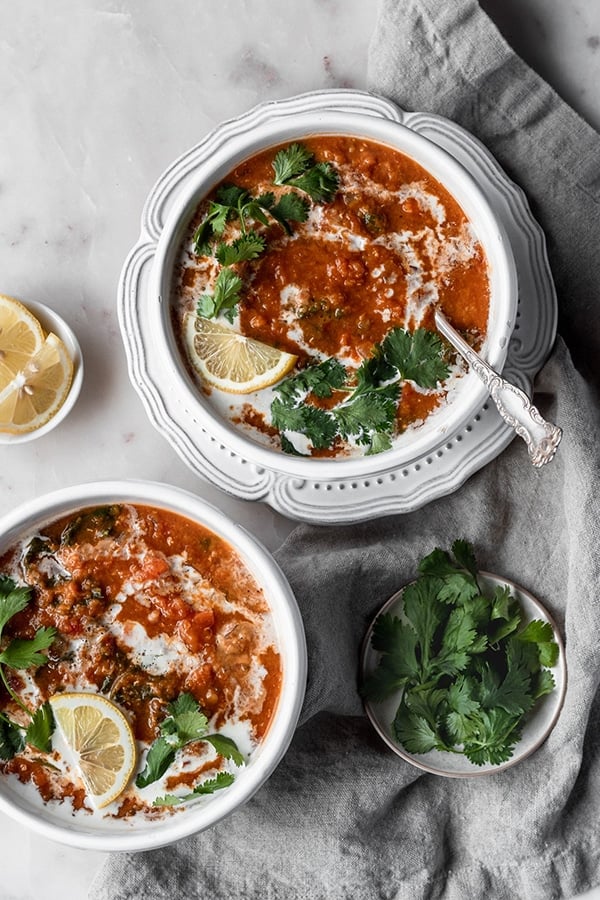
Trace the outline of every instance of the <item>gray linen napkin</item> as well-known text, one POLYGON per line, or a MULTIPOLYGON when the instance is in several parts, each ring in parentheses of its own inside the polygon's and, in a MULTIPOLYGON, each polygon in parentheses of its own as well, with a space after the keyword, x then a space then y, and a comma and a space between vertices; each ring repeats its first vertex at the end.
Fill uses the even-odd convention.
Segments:
POLYGON ((296 594, 305 620, 310 658, 309 681, 302 722, 288 754, 266 786, 242 809, 211 830, 165 849, 134 855, 112 855, 90 894, 96 900, 178 898, 311 898, 487 900, 548 900, 575 895, 600 882, 600 830, 596 821, 600 790, 599 697, 600 655, 599 554, 600 420, 597 393, 600 344, 598 237, 600 233, 600 137, 574 114, 507 46, 474 0, 384 0, 370 52, 370 88, 408 108, 445 114, 477 134, 523 188, 546 233, 559 296, 561 337, 536 384, 536 402, 544 414, 564 427, 564 439, 554 462, 541 472, 531 467, 520 439, 452 495, 411 514, 343 528, 297 527, 276 555, 296 594), (358 651, 368 622, 387 597, 414 575, 418 560, 436 545, 446 547, 459 535, 474 543, 480 564, 531 589, 556 616, 565 637, 570 682, 563 712, 549 739, 533 756, 501 774, 469 780, 446 779, 422 774, 387 750, 364 717, 356 688, 358 651))

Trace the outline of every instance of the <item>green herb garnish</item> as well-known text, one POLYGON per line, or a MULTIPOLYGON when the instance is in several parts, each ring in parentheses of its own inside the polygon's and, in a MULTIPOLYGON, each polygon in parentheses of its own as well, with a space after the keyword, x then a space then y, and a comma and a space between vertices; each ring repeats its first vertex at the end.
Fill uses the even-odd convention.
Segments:
POLYGON ((487 593, 481 590, 473 548, 467 541, 455 541, 450 554, 437 548, 420 562, 418 579, 403 590, 403 615, 380 614, 374 625, 371 646, 382 654, 378 666, 363 682, 360 693, 373 702, 380 702, 400 691, 402 695, 391 729, 395 737, 409 753, 424 754, 434 749, 463 754, 475 765, 500 764, 511 758, 527 715, 540 697, 553 691, 556 682, 548 668, 556 664, 559 650, 550 624, 539 619, 525 624, 519 603, 506 586, 487 593))
POLYGON ((257 258, 265 250, 265 240, 263 236, 255 232, 251 231, 243 235, 229 244, 223 242, 218 244, 215 254, 218 261, 222 266, 229 266, 257 258))
MULTIPOLYGON (((258 257, 266 250, 266 240, 259 232, 248 226, 251 221, 267 227, 277 222, 289 235, 293 233, 292 223, 306 221, 310 207, 309 201, 293 189, 276 197, 272 190, 255 197, 246 189, 232 183, 224 183, 217 189, 214 200, 209 203, 207 213, 194 232, 193 239, 194 252, 199 256, 214 255, 222 267, 216 280, 212 294, 204 294, 198 301, 197 314, 210 319, 224 311, 227 318, 233 322, 243 282, 229 267, 258 257), (242 234, 230 243, 222 240, 227 224, 236 220, 242 234)), ((278 152, 273 162, 275 177, 273 183, 279 186, 286 184, 307 194, 316 202, 329 202, 339 185, 339 179, 330 163, 313 163, 313 155, 299 144, 293 144, 278 152)))
POLYGON ((195 786, 192 792, 180 796, 173 794, 168 794, 158 798, 153 801, 153 806, 171 806, 180 805, 184 803, 197 798, 198 796, 211 794, 218 790, 222 789, 231 785, 235 781, 234 777, 231 773, 223 772, 219 772, 214 778, 206 780, 195 786))
POLYGON ((277 396, 271 403, 272 423, 286 437, 281 447, 287 452, 297 452, 288 435, 293 432, 304 435, 316 450, 330 448, 337 438, 352 439, 359 445, 367 447, 367 454, 379 453, 390 448, 403 381, 412 380, 421 387, 433 388, 449 374, 442 343, 436 334, 422 329, 412 332, 394 327, 374 350, 372 356, 361 364, 351 384, 346 369, 334 358, 310 366, 286 379, 274 388, 277 396), (310 402, 310 396, 317 398, 331 397, 334 392, 342 392, 340 402, 327 410, 310 402))
MULTIPOLYGON (((54 721, 50 705, 47 701, 35 711, 26 706, 10 685, 6 672, 6 667, 23 670, 44 665, 47 661, 47 657, 42 651, 50 647, 56 635, 55 628, 44 627, 37 630, 32 639, 13 638, 0 654, 0 679, 10 697, 30 719, 30 724, 25 728, 13 720, 5 712, 0 712, 0 759, 9 760, 22 750, 26 742, 44 752, 49 752, 51 735, 54 728, 54 721)), ((5 575, 0 575, 0 642, 4 627, 12 617, 25 609, 31 597, 32 589, 28 586, 17 586, 13 580, 5 575)))
MULTIPOLYGON (((238 766, 244 765, 244 757, 233 740, 221 734, 209 732, 208 721, 192 694, 184 693, 167 706, 168 714, 161 724, 159 736, 151 745, 146 758, 144 769, 138 775, 135 783, 138 788, 144 788, 161 778, 170 768, 179 752, 188 745, 197 741, 205 741, 211 744, 219 755, 232 761, 238 766)), ((192 793, 182 798, 169 795, 154 802, 158 805, 171 805, 175 802, 182 803, 200 794, 209 793, 226 786, 233 781, 233 776, 226 773, 220 773, 212 782, 203 782, 195 787, 192 793)))
POLYGON ((339 186, 339 178, 336 171, 330 163, 324 162, 314 163, 314 155, 302 145, 294 143, 278 152, 273 162, 274 176, 274 184, 292 186, 305 192, 316 202, 330 202, 339 186))
POLYGON ((228 321, 233 321, 239 300, 242 283, 241 279, 231 268, 224 268, 219 272, 214 285, 213 294, 204 294, 198 299, 197 310, 198 315, 208 318, 216 317, 222 310, 228 321))

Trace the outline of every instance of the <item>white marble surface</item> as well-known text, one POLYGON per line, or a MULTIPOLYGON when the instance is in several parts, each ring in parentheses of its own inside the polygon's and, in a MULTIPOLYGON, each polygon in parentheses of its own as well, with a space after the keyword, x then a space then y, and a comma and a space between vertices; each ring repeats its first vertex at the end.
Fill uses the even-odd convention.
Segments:
MULTIPOLYGON (((322 87, 366 87, 367 49, 377 10, 376 0, 306 0, 301 4, 227 0, 57 0, 53 2, 5 0, 0 6, 0 292, 45 302, 66 317, 80 339, 85 361, 85 380, 77 407, 57 430, 30 444, 0 447, 0 515, 29 498, 64 485, 102 478, 141 477, 167 481, 193 490, 222 507, 274 549, 293 526, 267 508, 230 499, 198 480, 148 422, 140 401, 129 382, 116 316, 116 287, 122 263, 138 233, 141 208, 148 191, 165 166, 199 140, 213 125, 262 101, 322 87)), ((600 4, 584 0, 485 0, 483 5, 521 55, 595 126, 600 128, 600 4)), ((2 857, 0 900, 78 900, 84 896, 103 859, 103 854, 71 850, 36 837, 0 814, 2 857)), ((600 889, 586 896, 600 900, 600 889)))

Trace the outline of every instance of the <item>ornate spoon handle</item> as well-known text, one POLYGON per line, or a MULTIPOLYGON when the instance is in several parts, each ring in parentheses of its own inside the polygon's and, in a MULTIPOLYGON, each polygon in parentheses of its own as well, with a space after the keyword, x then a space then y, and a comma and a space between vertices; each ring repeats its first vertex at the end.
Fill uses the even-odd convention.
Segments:
POLYGON ((562 430, 556 425, 546 421, 521 389, 505 380, 482 359, 450 324, 443 314, 438 310, 435 314, 436 325, 439 330, 463 357, 484 383, 502 418, 525 441, 532 464, 536 467, 540 467, 552 460, 562 437, 562 430))

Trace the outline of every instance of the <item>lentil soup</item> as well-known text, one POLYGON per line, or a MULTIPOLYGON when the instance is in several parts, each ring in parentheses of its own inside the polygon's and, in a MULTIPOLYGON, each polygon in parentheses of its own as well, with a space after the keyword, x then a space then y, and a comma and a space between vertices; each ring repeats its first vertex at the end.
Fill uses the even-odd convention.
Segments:
MULTIPOLYGON (((331 358, 341 362, 352 381, 362 364, 376 356, 387 336, 394 330, 435 334, 434 311, 437 306, 478 351, 486 339, 490 299, 488 260, 468 218, 452 195, 416 161, 392 147, 368 139, 339 135, 309 136, 301 145, 317 166, 327 166, 335 173, 336 189, 327 200, 311 201, 291 181, 274 185, 274 160, 291 145, 282 145, 264 150, 240 163, 198 206, 178 251, 172 288, 171 307, 175 333, 185 360, 185 318, 196 311, 200 297, 213 294, 222 267, 214 248, 198 247, 198 230, 227 187, 234 186, 252 198, 273 197, 275 203, 291 192, 304 197, 306 217, 282 223, 263 212, 254 220, 227 213, 217 241, 232 244, 250 229, 261 237, 265 248, 254 257, 229 266, 242 280, 238 304, 226 314, 232 327, 240 333, 297 356, 297 373, 331 358)), ((278 384, 240 398, 209 387, 190 366, 190 375, 214 411, 261 444, 313 457, 342 458, 365 453, 365 443, 351 434, 338 434, 329 446, 319 447, 278 426, 272 407, 278 384)), ((466 368, 445 342, 441 351, 446 367, 443 377, 425 385, 405 377, 397 395, 394 422, 389 431, 393 444, 447 403, 466 368)), ((304 401, 322 407, 329 404, 309 392, 304 401)))
MULTIPOLYGON (((263 591, 236 550, 211 530, 174 512, 134 502, 87 508, 59 519, 19 541, 0 558, 0 573, 20 587, 30 589, 30 601, 4 627, 3 645, 16 638, 31 639, 38 629, 51 627, 57 631, 44 664, 24 670, 6 669, 11 692, 30 709, 38 708, 55 693, 74 691, 101 693, 119 706, 130 723, 139 752, 138 773, 172 703, 184 693, 194 699, 207 718, 211 730, 233 741, 248 762, 266 735, 276 710, 282 682, 282 668, 272 615, 263 591)), ((194 741, 159 781, 140 790, 133 781, 121 796, 103 810, 92 809, 77 770, 53 748, 45 754, 27 744, 10 759, 0 759, 1 775, 34 787, 45 803, 72 808, 73 813, 126 820, 135 816, 150 820, 174 814, 177 809, 154 806, 154 799, 166 791, 178 793, 225 771, 235 776, 239 768, 208 742, 194 741)), ((24 712, 3 685, 0 689, 0 713, 20 723, 24 712)))

